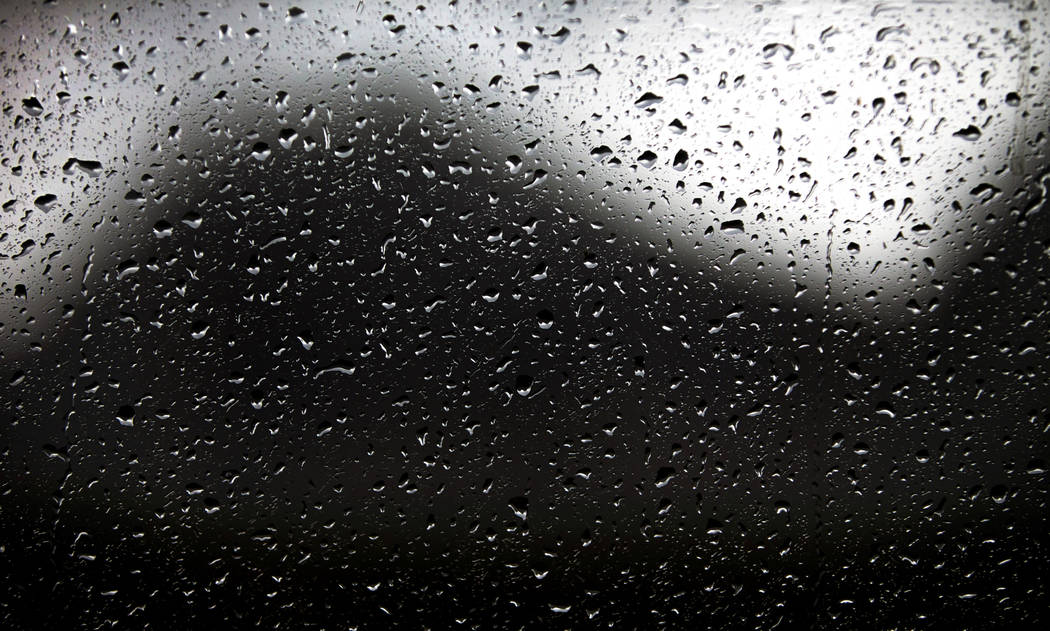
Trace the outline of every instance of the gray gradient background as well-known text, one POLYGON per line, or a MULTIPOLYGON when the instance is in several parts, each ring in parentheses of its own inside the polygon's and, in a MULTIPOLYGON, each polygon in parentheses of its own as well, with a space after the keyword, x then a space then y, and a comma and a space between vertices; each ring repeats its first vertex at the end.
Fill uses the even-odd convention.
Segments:
POLYGON ((617 624, 635 626, 943 627, 1045 620, 1047 386, 1047 6, 1039 3, 533 5, 528 8, 301 4, 296 18, 282 5, 95 7, 77 3, 6 9, 2 27, 4 208, 0 266, 0 350, 4 376, 0 519, 10 590, 0 606, 15 621, 21 604, 59 595, 52 622, 78 611, 90 628, 112 619, 135 628, 179 612, 192 620, 369 627, 391 617, 409 627, 617 624), (100 174, 69 168, 69 158, 101 162, 100 174), (35 94, 44 114, 29 116, 21 102, 35 94), (58 198, 49 210, 33 205, 44 192, 58 198), (976 140, 955 133, 972 124, 982 131, 976 140))

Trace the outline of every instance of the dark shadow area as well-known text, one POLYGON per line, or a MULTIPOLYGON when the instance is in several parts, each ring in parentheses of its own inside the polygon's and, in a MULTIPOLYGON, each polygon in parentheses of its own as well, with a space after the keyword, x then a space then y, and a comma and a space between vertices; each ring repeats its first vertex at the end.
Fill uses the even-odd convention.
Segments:
POLYGON ((860 308, 832 291, 832 256, 799 265, 829 273, 805 298, 794 270, 743 269, 726 259, 761 256, 762 246, 725 256, 737 192, 702 218, 718 231, 689 233, 636 207, 656 192, 608 183, 606 168, 533 140, 544 119, 502 129, 513 116, 450 116, 496 101, 496 86, 470 86, 452 96, 386 58, 336 58, 325 51, 313 88, 279 76, 217 68, 165 115, 147 116, 173 99, 144 92, 125 163, 72 161, 63 175, 83 213, 37 237, 26 256, 1 261, 19 282, 5 284, 3 456, 0 465, 1 615, 12 625, 155 628, 173 625, 275 628, 533 628, 857 628, 1039 625, 1046 617, 1048 399, 1046 139, 1032 132, 1035 155, 977 205, 953 207, 956 240, 973 247, 952 266, 910 261, 912 277, 860 308), (933 280, 911 295, 906 288, 923 273, 933 280), (954 293, 930 299, 947 278, 954 293), (74 244, 49 254, 49 239, 74 244))

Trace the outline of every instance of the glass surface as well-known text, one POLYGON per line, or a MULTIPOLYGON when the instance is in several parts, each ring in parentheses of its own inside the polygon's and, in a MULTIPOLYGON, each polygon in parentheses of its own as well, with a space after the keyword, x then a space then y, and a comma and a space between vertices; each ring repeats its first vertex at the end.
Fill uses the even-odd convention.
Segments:
POLYGON ((305 2, 3 3, 0 22, 0 429, 0 621, 5 628, 580 629, 879 629, 1042 628, 1048 616, 1050 402, 1049 7, 1046 2, 305 2))

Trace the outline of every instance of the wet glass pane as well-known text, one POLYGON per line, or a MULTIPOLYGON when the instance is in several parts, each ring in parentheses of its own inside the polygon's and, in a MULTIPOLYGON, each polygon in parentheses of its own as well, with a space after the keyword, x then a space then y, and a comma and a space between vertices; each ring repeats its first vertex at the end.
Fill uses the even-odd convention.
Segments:
POLYGON ((1048 128, 1050 9, 1042 0, 1006 2, 302 2, 6 3, 0 11, 0 587, 0 620, 5 628, 573 629, 577 628, 884 629, 1041 628, 1050 618, 1047 460, 1050 455, 1050 246, 1048 128))

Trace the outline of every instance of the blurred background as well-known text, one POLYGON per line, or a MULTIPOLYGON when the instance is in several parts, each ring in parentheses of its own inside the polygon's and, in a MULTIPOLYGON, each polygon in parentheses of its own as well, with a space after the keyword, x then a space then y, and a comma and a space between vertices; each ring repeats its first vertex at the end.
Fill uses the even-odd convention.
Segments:
POLYGON ((672 3, 182 3, 147 7, 56 1, 0 9, 3 126, 0 130, 0 613, 8 627, 163 628, 171 627, 352 628, 997 628, 1047 620, 1047 431, 1050 427, 1047 107, 1050 15, 1046 2, 672 3))

